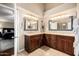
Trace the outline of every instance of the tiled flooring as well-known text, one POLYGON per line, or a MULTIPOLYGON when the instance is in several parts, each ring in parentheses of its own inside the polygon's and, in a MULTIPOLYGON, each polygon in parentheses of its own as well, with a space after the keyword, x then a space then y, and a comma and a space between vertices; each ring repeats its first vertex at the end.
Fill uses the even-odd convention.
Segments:
POLYGON ((69 56, 69 55, 59 51, 48 47, 46 46, 42 46, 44 47, 39 48, 31 53, 27 53, 26 51, 21 51, 23 52, 18 53, 18 56, 69 56))

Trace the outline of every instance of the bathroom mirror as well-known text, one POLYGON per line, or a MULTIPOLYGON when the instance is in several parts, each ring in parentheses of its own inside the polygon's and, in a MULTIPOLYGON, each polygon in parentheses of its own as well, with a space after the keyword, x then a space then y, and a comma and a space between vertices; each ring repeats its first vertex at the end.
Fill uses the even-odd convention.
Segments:
POLYGON ((37 31, 38 29, 38 20, 36 20, 29 18, 24 17, 24 30, 27 31, 37 31))
POLYGON ((49 20, 48 25, 49 23, 49 30, 52 31, 56 30, 57 31, 69 31, 73 30, 73 16, 68 16, 70 17, 61 18, 49 20))

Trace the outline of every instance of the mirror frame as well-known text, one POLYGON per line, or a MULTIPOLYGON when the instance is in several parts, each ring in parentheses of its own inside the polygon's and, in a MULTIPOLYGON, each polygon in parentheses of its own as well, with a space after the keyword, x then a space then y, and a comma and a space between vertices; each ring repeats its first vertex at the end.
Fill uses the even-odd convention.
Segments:
POLYGON ((52 20, 49 20, 48 23, 48 30, 51 31, 72 31, 73 29, 73 16, 70 16, 71 20, 71 29, 62 30, 56 29, 51 29, 50 26, 50 22, 52 22, 52 20))
POLYGON ((32 19, 35 21, 37 21, 37 28, 35 29, 26 29, 26 21, 27 19, 29 18, 25 17, 23 18, 24 22, 24 31, 38 31, 38 20, 36 20, 32 19), (26 19, 24 18, 28 18, 26 19))

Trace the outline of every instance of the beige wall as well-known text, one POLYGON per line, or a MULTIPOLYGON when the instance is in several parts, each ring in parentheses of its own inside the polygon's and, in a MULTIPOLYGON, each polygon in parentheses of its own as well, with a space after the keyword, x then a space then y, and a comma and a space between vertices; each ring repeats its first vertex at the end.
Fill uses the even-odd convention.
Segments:
POLYGON ((45 5, 45 9, 46 11, 58 6, 64 3, 46 3, 45 5))
POLYGON ((43 4, 39 3, 24 3, 26 4, 22 3, 18 3, 17 5, 21 7, 34 13, 41 16, 43 15, 43 9, 44 11, 43 4))
MULTIPOLYGON (((43 12, 42 11, 41 7, 39 6, 41 5, 32 4, 30 5, 32 6, 25 8, 27 9, 23 8, 19 8, 17 9, 18 13, 17 11, 18 15, 18 22, 17 27, 18 25, 18 31, 17 29, 18 33, 18 52, 23 49, 24 49, 24 35, 35 34, 40 34, 41 32, 40 26, 41 28, 40 21, 42 20, 42 16, 41 18, 43 12), (39 22, 38 25, 38 31, 24 31, 24 24, 23 26, 24 22, 23 17, 28 14, 31 14, 39 19, 38 22, 39 22), (36 7, 34 6, 36 5, 36 7), (31 8, 32 8, 32 9, 31 10, 31 8)), ((26 6, 27 6, 27 5, 26 4, 26 6)))
POLYGON ((0 22, 0 28, 14 28, 14 23, 6 22, 0 22))
MULTIPOLYGON (((79 3, 77 3, 77 17, 79 21, 79 3)), ((79 23, 79 22, 78 21, 78 23, 79 23)))
POLYGON ((79 3, 77 3, 77 17, 79 20, 79 3))
POLYGON ((65 11, 69 9, 75 8, 76 6, 76 4, 74 3, 64 3, 66 4, 61 4, 61 5, 53 8, 45 12, 45 16, 47 17, 51 15, 52 15, 65 11))
POLYGON ((66 35, 67 35, 70 36, 68 35, 74 36, 74 35, 73 31, 49 31, 48 28, 48 22, 51 17, 53 18, 55 15, 55 17, 59 15, 65 15, 66 14, 75 15, 76 11, 76 4, 63 4, 59 6, 51 9, 45 12, 45 18, 44 16, 45 21, 44 19, 45 25, 45 33, 46 33, 50 34, 48 33, 53 34, 66 35))
POLYGON ((9 22, 5 20, 7 19, 0 19, 0 32, 2 32, 2 28, 14 28, 14 22, 9 22), (3 22, 3 20, 4 20, 4 21, 3 22))

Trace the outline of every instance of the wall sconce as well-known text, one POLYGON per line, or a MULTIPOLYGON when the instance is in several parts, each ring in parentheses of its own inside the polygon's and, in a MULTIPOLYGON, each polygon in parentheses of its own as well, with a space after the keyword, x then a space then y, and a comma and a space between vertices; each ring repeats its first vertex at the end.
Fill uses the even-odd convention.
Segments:
POLYGON ((24 17, 27 17, 31 19, 38 20, 38 18, 34 16, 28 15, 24 15, 24 17))

